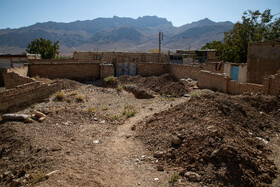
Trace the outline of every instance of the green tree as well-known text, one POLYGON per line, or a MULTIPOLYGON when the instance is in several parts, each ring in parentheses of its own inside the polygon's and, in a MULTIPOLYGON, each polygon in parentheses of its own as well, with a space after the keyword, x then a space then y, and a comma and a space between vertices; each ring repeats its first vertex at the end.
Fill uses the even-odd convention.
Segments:
POLYGON ((26 50, 28 53, 35 54, 40 54, 42 59, 51 59, 55 58, 56 55, 59 54, 59 47, 58 43, 60 43, 57 41, 53 43, 49 40, 43 39, 44 38, 35 39, 29 43, 26 50))
POLYGON ((271 10, 267 9, 262 14, 259 10, 253 11, 249 10, 243 13, 242 22, 238 22, 234 25, 232 30, 228 32, 225 32, 224 37, 224 49, 223 60, 225 61, 243 63, 247 62, 247 57, 248 43, 251 42, 269 40, 279 39, 280 35, 280 18, 273 19, 273 15, 271 15, 271 10))
POLYGON ((273 20, 274 15, 271 15, 271 10, 267 9, 262 14, 259 10, 253 11, 249 10, 243 13, 242 22, 238 22, 234 24, 233 29, 228 32, 224 32, 224 43, 218 41, 214 41, 206 44, 202 49, 217 49, 218 53, 222 51, 222 58, 224 61, 242 63, 248 62, 247 61, 248 44, 251 42, 280 39, 280 18, 276 18, 273 20))

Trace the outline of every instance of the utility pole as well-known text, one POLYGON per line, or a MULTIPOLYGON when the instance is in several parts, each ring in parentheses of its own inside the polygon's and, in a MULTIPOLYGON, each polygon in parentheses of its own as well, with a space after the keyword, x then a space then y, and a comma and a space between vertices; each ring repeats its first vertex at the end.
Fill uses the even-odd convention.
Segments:
POLYGON ((163 39, 163 32, 159 32, 159 50, 158 63, 161 63, 161 42, 163 39))

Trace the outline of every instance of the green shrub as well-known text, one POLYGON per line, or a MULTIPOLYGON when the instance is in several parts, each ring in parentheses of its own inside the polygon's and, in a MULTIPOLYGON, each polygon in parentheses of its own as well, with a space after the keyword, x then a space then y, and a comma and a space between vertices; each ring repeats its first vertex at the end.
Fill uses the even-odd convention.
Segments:
POLYGON ((119 92, 122 92, 123 90, 122 84, 121 86, 120 84, 117 88, 118 93, 119 92))
POLYGON ((175 171, 175 172, 170 175, 169 179, 169 183, 172 183, 173 184, 178 181, 179 177, 179 173, 175 171))
POLYGON ((190 97, 193 98, 198 97, 205 94, 203 91, 197 91, 199 92, 194 92, 190 94, 190 97))
POLYGON ((104 77, 104 82, 108 83, 112 83, 116 81, 116 78, 113 76, 109 76, 105 78, 104 77))
POLYGON ((124 115, 128 118, 129 118, 135 115, 136 113, 135 108, 134 110, 133 106, 129 105, 126 105, 124 108, 123 115, 124 115))

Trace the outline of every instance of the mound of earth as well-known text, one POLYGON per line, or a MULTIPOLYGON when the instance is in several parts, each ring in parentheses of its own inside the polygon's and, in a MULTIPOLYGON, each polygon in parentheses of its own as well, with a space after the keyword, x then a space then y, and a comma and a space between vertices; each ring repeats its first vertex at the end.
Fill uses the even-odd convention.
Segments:
POLYGON ((83 84, 73 80, 62 78, 64 79, 56 79, 54 80, 59 80, 63 82, 63 86, 62 89, 75 90, 81 87, 83 84))
POLYGON ((271 184, 277 173, 277 168, 269 157, 271 152, 265 145, 275 133, 279 133, 280 115, 280 102, 279 98, 260 95, 248 96, 249 95, 233 96, 218 93, 213 94, 195 95, 188 101, 156 115, 144 122, 141 122, 136 128, 139 138, 147 145, 149 150, 154 152, 154 156, 158 158, 160 168, 164 167, 165 169, 178 168, 178 172, 187 179, 192 182, 201 182, 206 185, 223 186, 265 186, 271 184))
POLYGON ((139 76, 122 76, 118 78, 118 80, 119 84, 128 85, 133 85, 137 87, 142 89, 146 89, 162 95, 167 95, 176 97, 180 97, 189 92, 188 88, 181 82, 175 77, 169 74, 165 74, 160 76, 154 76, 144 77, 137 75, 139 76))

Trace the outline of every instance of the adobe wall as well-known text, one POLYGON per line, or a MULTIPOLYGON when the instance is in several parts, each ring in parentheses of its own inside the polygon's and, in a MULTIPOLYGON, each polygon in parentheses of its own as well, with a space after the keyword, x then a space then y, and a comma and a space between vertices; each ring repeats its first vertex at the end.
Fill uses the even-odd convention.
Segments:
POLYGON ((101 78, 100 77, 99 65, 98 63, 88 62, 81 62, 65 60, 30 60, 28 74, 29 77, 33 77, 36 76, 53 79, 58 78, 66 78, 76 80, 84 80, 89 81, 97 79, 101 78))
POLYGON ((18 74, 14 72, 4 72, 3 75, 5 88, 8 89, 16 87, 16 86, 32 82, 34 82, 36 81, 28 77, 21 76, 18 74))
POLYGON ((198 79, 199 73, 201 69, 202 71, 202 67, 198 65, 185 65, 169 64, 169 73, 175 76, 176 78, 181 79, 190 78, 196 80, 198 79))
POLYGON ((263 90, 265 94, 274 95, 280 95, 280 72, 276 74, 268 77, 264 79, 263 90))
POLYGON ((224 65, 225 65, 224 63, 216 62, 209 62, 204 64, 204 68, 202 69, 209 71, 217 73, 223 73, 224 71, 224 65))
POLYGON ((242 94, 246 92, 250 93, 252 92, 256 93, 261 92, 262 94, 263 89, 263 85, 250 83, 242 83, 231 80, 228 83, 228 88, 227 93, 234 94, 242 94))
POLYGON ((263 92, 263 85, 257 84, 245 83, 241 83, 231 80, 231 77, 222 74, 210 72, 208 71, 202 70, 200 72, 197 84, 199 88, 204 89, 209 89, 226 93, 235 94, 242 94, 246 92, 252 93, 251 92, 257 93, 258 92, 263 92))
POLYGON ((39 82, 33 82, 17 86, 14 88, 6 90, 2 92, 0 92, 0 113, 15 112, 20 110, 26 107, 31 105, 31 104, 44 101, 44 99, 48 98, 49 96, 57 91, 61 90, 62 86, 62 82, 57 81, 51 84, 43 84, 39 82))
POLYGON ((197 84, 199 88, 204 89, 210 89, 216 91, 227 92, 227 87, 229 79, 229 77, 219 73, 214 73, 209 71, 203 70, 201 71, 200 72, 197 81, 198 81, 197 84))
POLYGON ((280 41, 269 41, 265 42, 260 42, 250 43, 248 47, 247 64, 248 62, 248 82, 261 84, 265 76, 273 75, 277 73, 277 72, 280 68, 280 41))
MULTIPOLYGON (((116 62, 116 58, 122 59, 122 62, 137 62, 144 63, 148 62, 149 63, 151 62, 158 63, 158 54, 156 53, 139 53, 119 52, 79 52, 75 51, 73 55, 75 61, 85 61, 90 62, 105 63, 109 63, 116 62)), ((162 54, 161 59, 161 63, 168 63, 168 55, 162 54)))
POLYGON ((136 67, 137 71, 137 75, 146 76, 154 76, 152 75, 158 76, 167 73, 169 73, 169 66, 168 64, 164 64, 148 63, 137 63, 136 67))
POLYGON ((113 64, 100 64, 100 79, 103 79, 109 76, 114 76, 114 68, 113 64))

